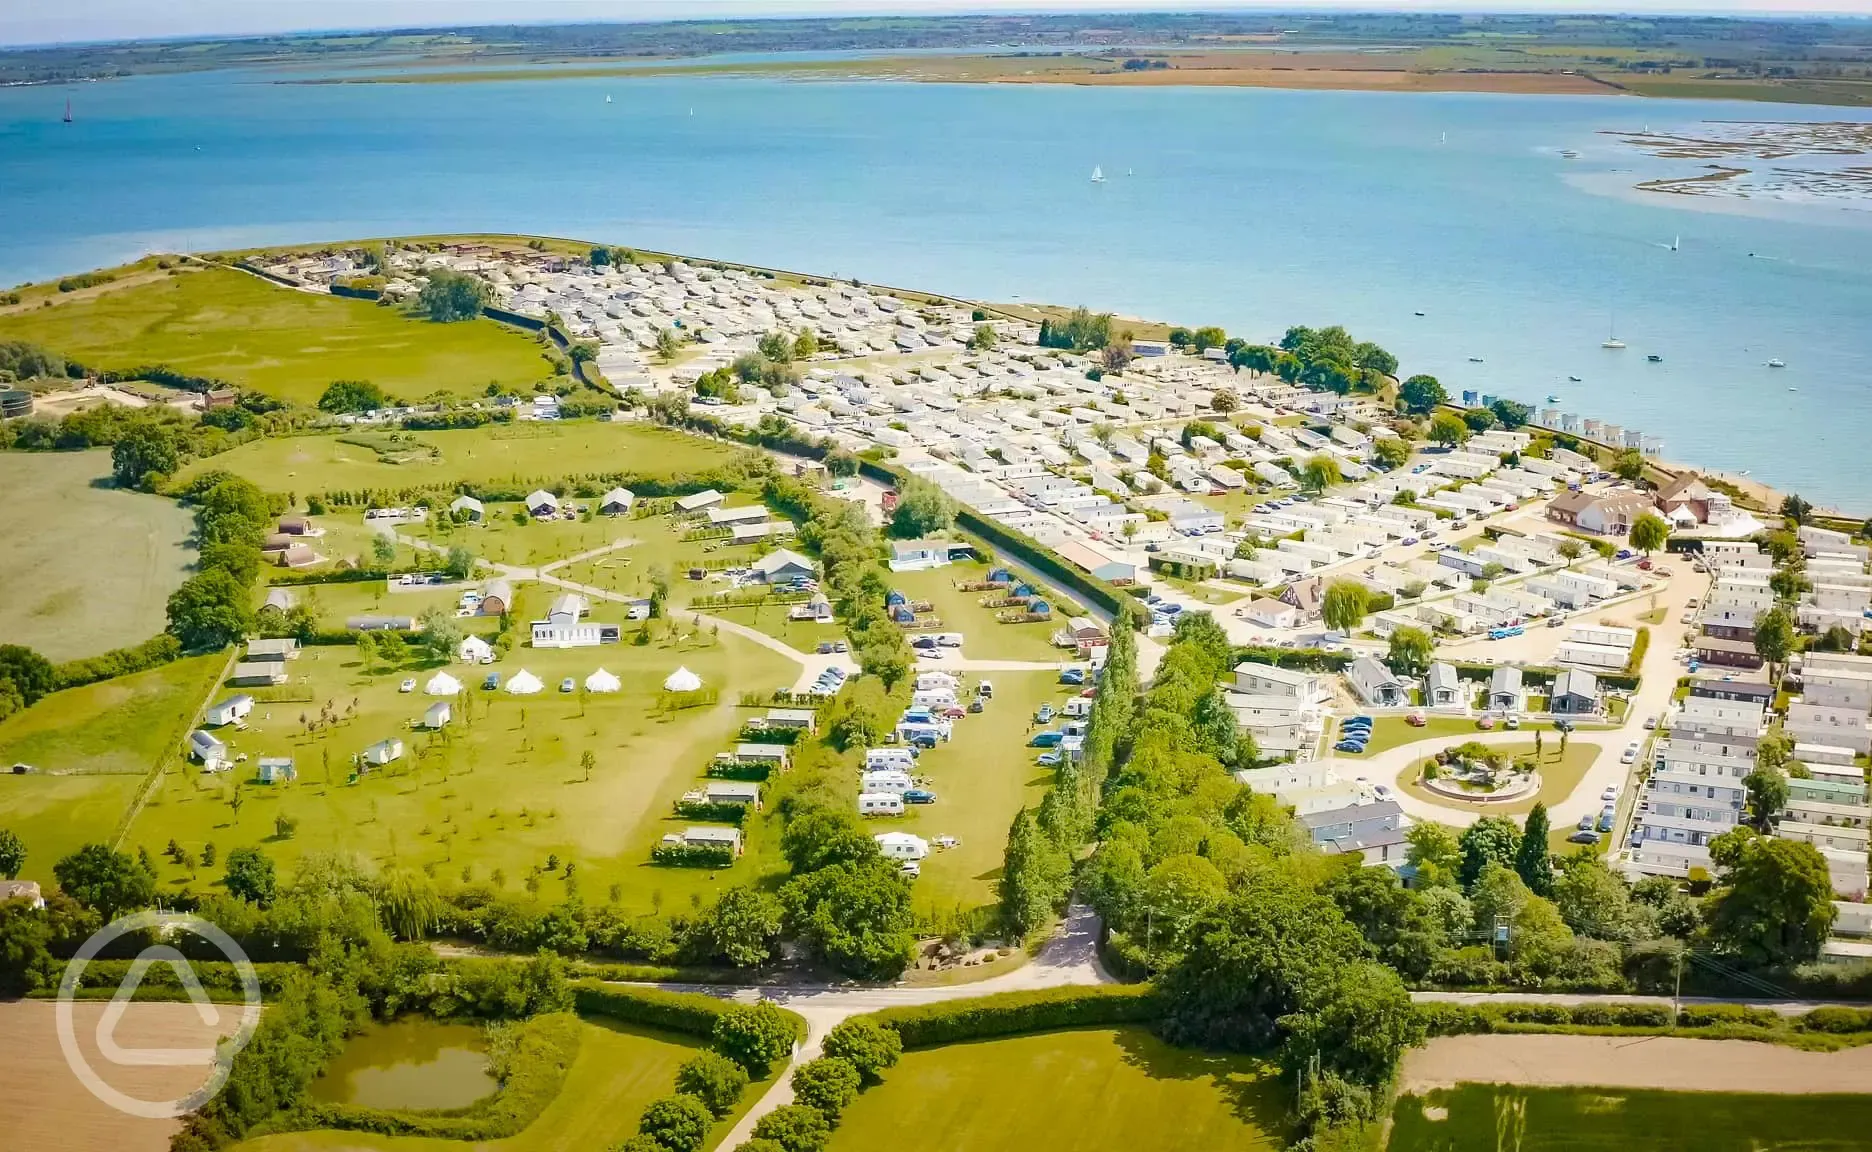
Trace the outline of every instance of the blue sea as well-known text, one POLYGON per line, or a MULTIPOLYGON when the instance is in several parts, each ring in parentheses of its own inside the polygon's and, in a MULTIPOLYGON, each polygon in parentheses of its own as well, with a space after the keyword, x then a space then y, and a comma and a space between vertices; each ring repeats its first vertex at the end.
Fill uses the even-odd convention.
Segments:
POLYGON ((1710 199, 1635 191, 1639 180, 1697 174, 1709 160, 1658 160, 1624 148, 1604 130, 1699 131, 1707 121, 1872 119, 1868 111, 1798 106, 1609 98, 813 82, 714 77, 504 81, 454 85, 284 85, 267 73, 227 72, 0 91, 0 285, 116 263, 144 252, 458 230, 542 233, 767 265, 993 300, 1074 304, 1271 339, 1291 323, 1343 324, 1449 385, 1558 406, 1664 437, 1667 458, 1753 476, 1821 502, 1872 511, 1872 205, 1848 200, 1710 199), (1614 330, 1628 350, 1599 347, 1614 330))

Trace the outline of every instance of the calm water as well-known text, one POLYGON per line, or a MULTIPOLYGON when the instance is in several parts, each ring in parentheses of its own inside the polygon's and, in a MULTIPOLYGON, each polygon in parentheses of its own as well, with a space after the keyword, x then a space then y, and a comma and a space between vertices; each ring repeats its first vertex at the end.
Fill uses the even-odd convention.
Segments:
POLYGON ((0 284, 107 264, 146 250, 473 229, 564 235, 827 273, 976 297, 1076 303, 1269 338, 1290 323, 1343 323, 1448 384, 1537 400, 1557 392, 1566 408, 1665 436, 1667 456, 1753 475, 1814 497, 1872 511, 1872 211, 1757 201, 1711 204, 1630 190, 1641 178, 1694 173, 1701 161, 1663 162, 1619 151, 1599 129, 1692 129, 1703 120, 1872 118, 1849 109, 1601 98, 813 83, 678 77, 437 85, 282 86, 253 74, 215 74, 0 92, 0 284), (1614 324, 1627 352, 1598 348, 1614 324), (79 120, 57 122, 69 94, 79 120))
POLYGON ((351 1039, 311 1088, 315 1098, 382 1109, 438 1110, 465 1107, 495 1091, 498 1085, 488 1071, 483 1032, 475 1026, 415 1018, 384 1025, 374 1025, 351 1039))

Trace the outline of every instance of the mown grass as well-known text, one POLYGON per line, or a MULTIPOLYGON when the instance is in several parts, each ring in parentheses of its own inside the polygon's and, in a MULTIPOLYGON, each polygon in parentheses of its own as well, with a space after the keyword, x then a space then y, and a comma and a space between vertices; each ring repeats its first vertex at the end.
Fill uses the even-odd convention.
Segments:
POLYGON ((44 308, 0 316, 0 338, 34 341, 93 368, 120 370, 162 364, 182 373, 219 379, 280 398, 311 404, 334 379, 369 379, 390 394, 412 400, 440 391, 458 395, 479 395, 491 381, 505 388, 526 388, 552 374, 543 349, 532 337, 484 318, 450 325, 419 320, 394 307, 286 289, 249 274, 221 268, 190 268, 153 280, 44 308))
POLYGON ((1140 1027, 1072 1030, 932 1048, 907 1053, 881 1086, 866 1090, 848 1109, 829 1146, 830 1152, 873 1152, 914 1141, 916 1146, 989 1152, 1055 1148, 1086 1152, 1204 1152, 1220 1148, 1243 1152, 1284 1147, 1284 1097, 1277 1076, 1251 1057, 1219 1055, 1170 1047, 1140 1027))
POLYGON ((1760 1152, 1864 1149, 1872 1145, 1872 1095, 1786 1095, 1697 1092, 1685 1093, 1607 1088, 1528 1088, 1473 1084, 1398 1098, 1388 1147, 1395 1152, 1468 1152, 1644 1149, 1648 1152, 1760 1152))
POLYGON ((646 426, 582 422, 490 426, 476 429, 402 434, 437 450, 433 456, 395 464, 371 448, 324 434, 257 441, 184 468, 178 479, 183 482, 204 471, 223 470, 252 480, 271 491, 298 493, 377 487, 395 488, 466 483, 530 482, 589 473, 624 473, 662 478, 709 472, 731 461, 736 449, 673 431, 646 426))
MULTIPOLYGON (((1456 811, 1476 811, 1494 815, 1524 815, 1538 802, 1553 805, 1571 794, 1601 753, 1597 746, 1570 742, 1563 756, 1559 750, 1557 735, 1545 738, 1539 765, 1541 786, 1537 794, 1514 802, 1488 805, 1462 803, 1430 791, 1415 781, 1415 769, 1408 771, 1403 780, 1403 789, 1420 800, 1456 811)), ((1490 751, 1514 758, 1534 755, 1534 744, 1491 745, 1490 751)))
POLYGON ((186 510, 164 498, 115 489, 107 484, 111 469, 108 450, 68 453, 0 453, 0 555, 0 638, 36 649, 52 660, 69 660, 139 643, 163 629, 167 596, 186 578, 192 519, 186 510))
POLYGON ((30 764, 36 771, 26 775, 0 774, 0 826, 19 834, 27 850, 26 879, 49 882, 55 861, 86 843, 109 841, 146 774, 186 731, 185 726, 206 695, 223 663, 218 655, 180 661, 142 673, 56 693, 0 723, 0 771, 16 763, 30 764))
POLYGON ((1053 609, 1050 622, 1002 623, 996 619, 996 610, 983 607, 980 601, 993 593, 964 591, 956 587, 957 582, 980 582, 991 570, 985 563, 965 562, 922 571, 887 573, 889 584, 913 600, 929 600, 942 623, 941 630, 966 633, 962 653, 969 658, 1032 661, 1069 661, 1076 658, 1072 652, 1053 646, 1050 639, 1080 608, 1042 584, 1035 589, 1053 609))

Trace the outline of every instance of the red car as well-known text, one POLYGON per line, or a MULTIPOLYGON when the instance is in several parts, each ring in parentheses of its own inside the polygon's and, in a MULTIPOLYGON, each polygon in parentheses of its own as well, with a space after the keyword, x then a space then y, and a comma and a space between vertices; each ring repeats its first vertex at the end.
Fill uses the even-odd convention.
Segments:
POLYGON ((1650 570, 1653 566, 1653 562, 1648 558, 1639 560, 1637 567, 1641 570, 1650 570))

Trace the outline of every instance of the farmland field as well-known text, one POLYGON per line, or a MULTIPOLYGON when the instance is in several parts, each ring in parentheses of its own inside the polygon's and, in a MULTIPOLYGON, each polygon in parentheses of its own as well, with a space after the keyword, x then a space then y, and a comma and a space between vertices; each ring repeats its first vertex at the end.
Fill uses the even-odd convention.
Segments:
MULTIPOLYGON (((441 880, 463 875, 513 888, 532 879, 550 900, 564 893, 563 864, 573 863, 586 898, 603 899, 614 883, 625 906, 645 910, 660 896, 675 901, 753 878, 762 830, 753 828, 751 857, 727 873, 653 867, 648 852, 663 834, 683 826, 670 815, 670 803, 695 784, 707 759, 730 744, 743 717, 735 705, 742 691, 768 691, 796 675, 792 663, 737 637, 701 635, 564 651, 519 648, 491 667, 449 666, 470 691, 457 698, 450 726, 433 735, 410 727, 436 699, 420 692, 436 666, 413 661, 402 668, 364 667, 352 646, 311 646, 289 665, 290 684, 263 691, 244 731, 222 731, 235 755, 294 757, 298 781, 274 786, 253 783, 251 761, 222 776, 208 776, 195 766, 172 766, 132 827, 127 846, 160 854, 172 837, 195 852, 210 841, 220 850, 263 843, 289 872, 301 852, 334 851, 432 869, 441 880), (680 664, 696 672, 721 703, 670 713, 659 708, 661 681, 680 664), (406 756, 351 782, 351 759, 367 746, 391 736, 405 741, 406 756), (589 696, 557 691, 561 678, 582 679, 601 665, 624 681, 621 693, 589 696), (524 668, 543 682, 545 690, 529 696, 479 691, 482 676, 497 671, 505 682, 524 668), (280 815, 298 823, 292 838, 280 840, 275 822, 280 815), (558 874, 534 874, 553 855, 563 863, 558 874), (596 761, 588 781, 579 761, 587 751, 596 761), (419 691, 400 693, 403 678, 415 678, 419 691)), ((158 856, 165 883, 205 880, 158 856)), ((517 616, 543 606, 546 590, 527 586, 517 616)), ((608 619, 600 603, 593 618, 608 619)))
POLYGON ((182 469, 180 481, 207 470, 224 470, 250 479, 269 490, 304 494, 338 489, 395 488, 518 480, 525 482, 590 473, 625 473, 666 478, 708 471, 730 462, 737 449, 665 429, 594 421, 588 422, 493 425, 476 429, 399 434, 403 444, 433 448, 433 454, 402 452, 380 455, 370 437, 305 436, 257 441, 182 469))
POLYGON ((1551 1088, 1466 1084, 1398 1098, 1389 1148, 1397 1152, 1492 1152, 1502 1149, 1538 1152, 1549 1150, 1645 1150, 1649 1152, 1813 1152, 1872 1148, 1872 1095, 1782 1095, 1705 1092, 1669 1092, 1615 1088, 1551 1088), (1432 1119, 1426 1108, 1447 1110, 1445 1118, 1432 1119))
POLYGON ((109 840, 137 789, 159 758, 179 741, 223 665, 221 656, 204 656, 181 661, 138 674, 52 694, 0 724, 0 766, 26 762, 38 770, 31 775, 0 775, 0 825, 18 833, 28 850, 24 878, 49 882, 55 861, 86 843, 109 840))
POLYGON ((901 1145, 910 1133, 919 1147, 972 1150, 1055 1148, 1086 1152, 1250 1152, 1284 1147, 1283 1098, 1278 1081, 1255 1059, 1171 1048, 1142 1028, 1074 1030, 952 1045, 907 1053, 882 1084, 861 1094, 846 1112, 829 1145, 829 1152, 872 1152, 901 1145))
MULTIPOLYGON (((671 1092, 677 1066, 695 1054, 700 1044, 690 1037, 620 1025, 607 1020, 586 1019, 578 1054, 560 1092, 532 1125, 510 1139, 470 1144, 451 1140, 385 1136, 353 1131, 308 1131, 267 1136, 234 1146, 242 1152, 559 1152, 564 1149, 601 1151, 612 1148, 634 1133, 645 1105, 671 1092)), ((763 1082, 749 1086, 738 1112, 716 1124, 707 1148, 726 1135, 739 1115, 757 1100, 768 1084, 763 1082)))
POLYGON ((7 496, 0 508, 0 584, 9 594, 0 600, 0 638, 34 648, 55 661, 79 658, 138 643, 163 629, 167 596, 186 578, 190 556, 185 546, 193 527, 189 513, 170 500, 95 484, 111 474, 108 450, 65 453, 0 452, 0 488, 7 496))
POLYGON ((91 368, 122 369, 162 365, 186 374, 213 378, 288 400, 312 404, 334 379, 368 379, 392 395, 414 401, 437 391, 478 396, 490 382, 508 389, 525 389, 550 376, 550 367, 535 339, 487 319, 440 325, 368 302, 289 290, 245 273, 217 268, 185 271, 43 308, 0 316, 0 338, 36 342, 91 368))

